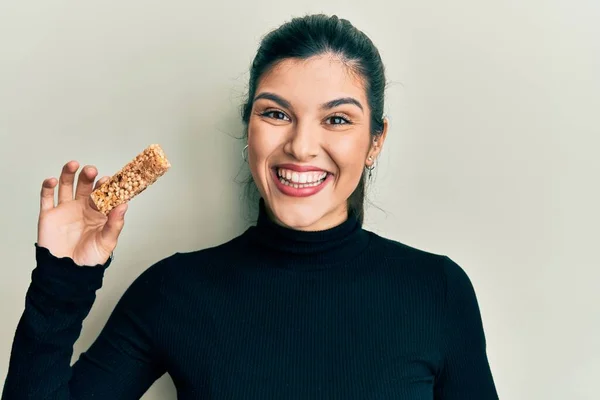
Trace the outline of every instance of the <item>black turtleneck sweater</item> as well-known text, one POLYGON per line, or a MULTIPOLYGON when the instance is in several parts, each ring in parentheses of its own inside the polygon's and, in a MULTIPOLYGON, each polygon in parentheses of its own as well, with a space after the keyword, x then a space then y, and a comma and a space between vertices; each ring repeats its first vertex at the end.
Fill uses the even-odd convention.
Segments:
POLYGON ((229 242, 213 248, 169 256, 147 269, 125 292, 96 341, 71 368, 70 362, 74 345, 110 262, 103 266, 77 267, 70 258, 54 258, 47 249, 36 246, 36 266, 26 298, 26 306, 16 332, 2 400, 47 399, 138 399, 158 377, 169 372, 177 389, 178 399, 327 399, 486 400, 498 398, 487 359, 485 340, 479 308, 471 282, 461 267, 446 256, 433 254, 384 238, 363 229, 354 216, 335 228, 319 232, 300 232, 278 226, 268 219, 262 201, 257 224, 229 242))

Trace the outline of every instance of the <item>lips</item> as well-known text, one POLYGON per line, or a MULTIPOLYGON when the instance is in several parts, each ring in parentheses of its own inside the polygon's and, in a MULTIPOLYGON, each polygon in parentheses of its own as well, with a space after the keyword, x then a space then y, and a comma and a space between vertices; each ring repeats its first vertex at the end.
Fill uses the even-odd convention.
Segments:
POLYGON ((306 197, 314 195, 323 189, 331 179, 332 174, 317 167, 309 166, 301 166, 286 164, 272 169, 272 176, 279 191, 286 195, 294 197, 306 197))
POLYGON ((298 172, 308 172, 312 171, 323 172, 328 172, 328 171, 318 167, 314 166, 307 165, 285 164, 281 164, 274 167, 277 169, 287 169, 298 172))
POLYGON ((277 168, 277 175, 282 183, 292 186, 297 187, 295 188, 301 187, 315 185, 319 183, 327 177, 328 173, 323 171, 319 171, 299 172, 289 169, 277 168))

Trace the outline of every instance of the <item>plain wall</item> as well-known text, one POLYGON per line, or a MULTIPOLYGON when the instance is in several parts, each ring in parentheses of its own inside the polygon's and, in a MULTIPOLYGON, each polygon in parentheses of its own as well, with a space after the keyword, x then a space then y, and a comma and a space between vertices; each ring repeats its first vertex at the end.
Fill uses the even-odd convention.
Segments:
MULTIPOLYGON (((12 341, 33 267, 40 184, 45 177, 59 174, 62 164, 71 159, 96 165, 103 176, 112 174, 150 143, 161 143, 173 165, 172 170, 143 195, 132 201, 113 263, 75 349, 75 358, 93 342, 117 301, 131 282, 149 265, 170 254, 219 244, 238 234, 251 222, 238 179, 245 177, 240 152, 243 147, 239 109, 245 94, 249 67, 261 36, 293 17, 319 11, 347 18, 371 37, 381 52, 389 78, 386 111, 392 124, 369 198, 375 204, 367 209, 366 228, 409 245, 451 257, 467 271, 475 287, 483 317, 490 362, 501 399, 596 400, 600 376, 599 245, 599 163, 600 5, 596 0, 458 1, 404 0, 271 2, 267 1, 44 1, 0 0, 0 162, 2 177, 0 248, 0 384, 5 380, 12 341)), ((164 376, 143 396, 144 400, 176 398, 171 378, 164 376)))

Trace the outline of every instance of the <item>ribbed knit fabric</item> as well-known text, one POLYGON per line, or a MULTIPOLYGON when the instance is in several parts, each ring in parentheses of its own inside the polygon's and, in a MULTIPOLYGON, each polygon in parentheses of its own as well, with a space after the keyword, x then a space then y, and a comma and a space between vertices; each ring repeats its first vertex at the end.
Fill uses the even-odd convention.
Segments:
POLYGON ((35 246, 37 263, 26 298, 26 306, 16 332, 2 400, 47 399, 138 399, 158 377, 168 372, 176 385, 179 399, 330 399, 485 400, 498 399, 487 357, 482 321, 473 287, 465 271, 448 257, 429 253, 379 236, 363 229, 353 216, 335 228, 319 232, 301 232, 284 228, 269 221, 262 200, 257 224, 230 242, 213 248, 187 253, 177 253, 148 268, 126 291, 94 344, 70 367, 72 349, 104 276, 116 266, 77 267, 70 258, 56 258, 43 248, 35 246))

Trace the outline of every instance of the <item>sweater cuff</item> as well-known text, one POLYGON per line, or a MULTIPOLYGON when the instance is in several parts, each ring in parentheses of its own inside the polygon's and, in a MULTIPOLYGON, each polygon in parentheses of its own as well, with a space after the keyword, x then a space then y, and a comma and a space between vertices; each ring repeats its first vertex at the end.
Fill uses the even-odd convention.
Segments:
POLYGON ((71 257, 56 257, 47 248, 42 247, 35 243, 37 265, 32 274, 32 281, 36 286, 49 294, 61 298, 73 300, 82 295, 93 293, 101 287, 104 273, 112 261, 112 257, 108 259, 106 263, 93 266, 78 266, 71 257))

